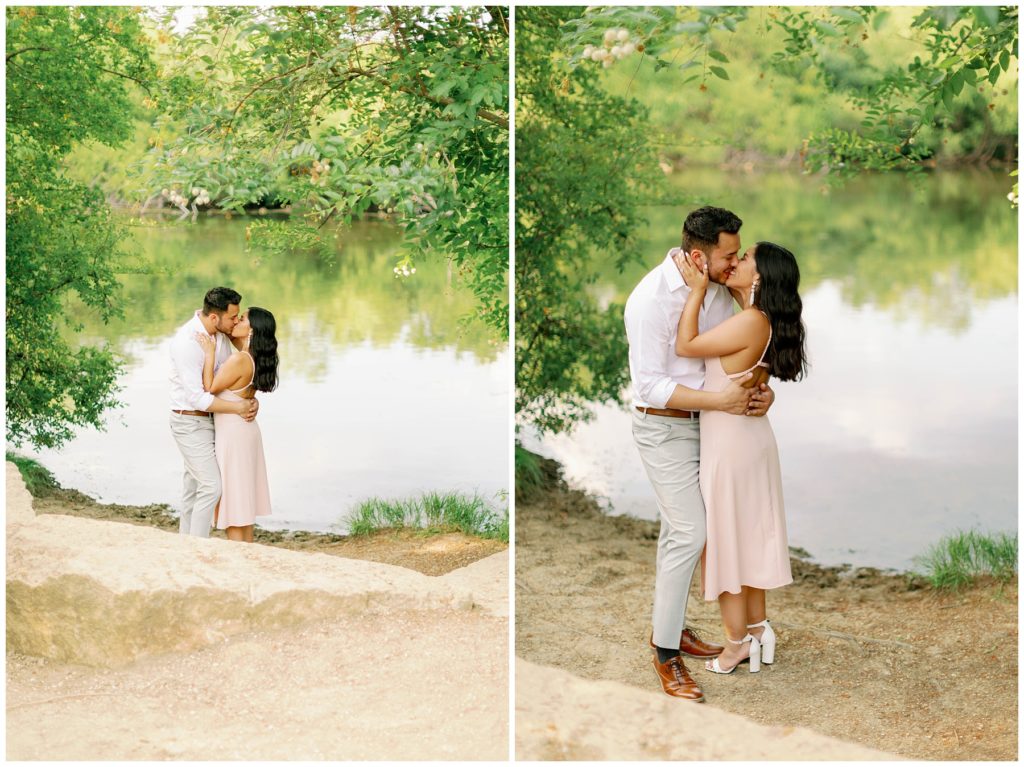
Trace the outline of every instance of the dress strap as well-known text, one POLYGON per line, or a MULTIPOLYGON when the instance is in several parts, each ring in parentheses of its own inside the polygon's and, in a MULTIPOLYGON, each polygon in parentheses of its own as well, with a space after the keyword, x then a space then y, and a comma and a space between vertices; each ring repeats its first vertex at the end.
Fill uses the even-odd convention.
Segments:
MULTIPOLYGON (((764 358, 770 346, 772 338, 772 329, 769 321, 769 336, 764 349, 757 363, 756 363, 747 369, 737 373, 727 374, 727 377, 731 379, 742 376, 750 372, 757 367, 770 367, 768 363, 764 362, 764 358)), ((762 311, 761 313, 767 318, 767 314, 762 311)))
POLYGON ((245 386, 239 389, 234 389, 228 390, 234 393, 238 394, 247 390, 253 384, 255 375, 255 363, 254 359, 250 353, 246 350, 242 350, 241 353, 245 354, 250 357, 252 365, 252 375, 249 383, 245 386))
MULTIPOLYGON (((758 361, 754 367, 760 366, 763 367, 769 367, 768 363, 764 363, 764 358, 770 346, 772 339, 772 329, 769 320, 769 336, 764 349, 758 361)), ((767 315, 764 316, 767 318, 767 315)))

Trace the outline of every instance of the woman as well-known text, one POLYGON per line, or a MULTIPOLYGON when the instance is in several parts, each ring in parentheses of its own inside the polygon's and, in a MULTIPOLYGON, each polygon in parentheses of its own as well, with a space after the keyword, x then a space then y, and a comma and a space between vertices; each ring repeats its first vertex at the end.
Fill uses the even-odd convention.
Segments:
MULTIPOLYGON (((238 415, 215 413, 215 451, 221 475, 222 493, 215 515, 215 527, 225 530, 229 540, 252 542, 255 517, 270 515, 270 497, 260 428, 255 420, 248 422, 238 415)), ((206 390, 225 399, 234 400, 253 398, 257 391, 270 392, 276 388, 278 362, 275 318, 268 310, 251 306, 231 332, 231 342, 238 350, 214 373, 215 340, 204 334, 197 334, 197 338, 205 353, 203 383, 206 390)))
MULTIPOLYGON (((707 541, 702 564, 702 580, 706 601, 718 599, 728 645, 718 658, 704 666, 715 673, 731 673, 739 663, 749 659, 751 672, 760 671, 760 662, 773 663, 776 637, 766 618, 765 591, 792 583, 777 444, 768 419, 738 416, 718 411, 705 411, 700 418, 700 486, 707 513, 707 541)), ((676 351, 679 356, 706 358, 705 390, 717 391, 760 366, 780 380, 799 380, 805 373, 806 363, 797 262, 788 249, 763 241, 746 251, 725 283, 743 309, 728 320, 703 334, 698 334, 698 318, 709 280, 706 266, 700 271, 685 255, 676 261, 691 291, 679 322, 676 351)))

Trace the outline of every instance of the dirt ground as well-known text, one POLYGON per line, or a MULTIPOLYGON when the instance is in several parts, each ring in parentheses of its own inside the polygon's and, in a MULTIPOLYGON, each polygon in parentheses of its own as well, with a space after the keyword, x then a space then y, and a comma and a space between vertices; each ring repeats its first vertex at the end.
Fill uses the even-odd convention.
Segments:
POLYGON ((237 635, 197 651, 146 657, 119 669, 95 669, 13 654, 7 655, 7 758, 13 760, 438 760, 504 760, 508 753, 508 622, 473 611, 432 611, 394 615, 358 615, 348 620, 314 623, 278 631, 237 635))
MULTIPOLYGON (((769 593, 768 613, 779 639, 775 664, 751 675, 743 666, 728 677, 708 673, 696 659, 686 664, 703 689, 708 703, 766 725, 797 726, 913 759, 944 760, 1017 760, 1017 584, 982 583, 958 593, 938 593, 915 577, 866 569, 823 568, 801 557, 793 557, 794 584, 769 593)), ((661 693, 648 645, 657 533, 657 523, 604 515, 583 493, 562 489, 546 491, 516 506, 516 655, 542 665, 557 667, 589 679, 610 679, 661 693)), ((716 602, 704 602, 694 580, 687 622, 707 639, 724 642, 716 602)))
MULTIPOLYGON (((297 531, 267 531, 257 526, 254 535, 256 543, 291 549, 373 561, 405 567, 432 576, 441 575, 470 564, 507 548, 507 544, 493 539, 481 539, 458 532, 434 533, 412 530, 383 530, 371 535, 353 536, 297 531)), ((33 506, 38 514, 49 513, 64 514, 94 519, 117 521, 156 527, 173 532, 178 531, 178 520, 166 505, 128 506, 100 503, 76 490, 56 489, 34 498, 33 506)), ((214 530, 210 537, 225 538, 224 531, 214 530)))
MULTIPOLYGON (((379 613, 371 608, 342 619, 314 621, 285 629, 233 635, 195 651, 146 656, 119 668, 92 668, 8 652, 6 671, 6 758, 13 760, 506 760, 508 753, 508 618, 478 610, 437 609, 379 613)), ((452 533, 385 532, 363 537, 257 531, 258 543, 390 563, 438 576, 508 548, 503 543, 452 533)), ((177 522, 165 506, 130 507, 99 504, 75 490, 55 490, 32 500, 36 513, 64 514, 153 526, 177 533, 177 522)))

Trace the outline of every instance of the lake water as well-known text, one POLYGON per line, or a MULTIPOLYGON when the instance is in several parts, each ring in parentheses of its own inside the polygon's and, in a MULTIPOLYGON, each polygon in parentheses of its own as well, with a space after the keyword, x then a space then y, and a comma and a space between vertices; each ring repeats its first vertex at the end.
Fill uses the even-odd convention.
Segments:
POLYGON ((480 324, 461 321, 475 309, 472 295, 454 282, 442 258, 421 259, 412 278, 395 279, 392 273, 401 233, 388 223, 368 221, 338 231, 338 248, 333 264, 309 252, 270 256, 246 252, 246 219, 210 218, 192 222, 133 225, 134 242, 128 245, 152 273, 124 276, 125 317, 105 326, 79 308, 87 341, 105 340, 128 359, 121 397, 126 407, 108 413, 105 431, 83 430, 61 449, 29 453, 54 473, 59 482, 112 504, 167 503, 180 510, 182 460, 168 429, 169 340, 176 328, 188 320, 210 287, 227 284, 242 293, 242 309, 252 304, 271 310, 277 318, 280 362, 278 391, 260 395, 260 419, 270 480, 273 514, 259 523, 267 528, 344 531, 344 515, 362 499, 406 497, 430 490, 480 493, 494 508, 505 510, 509 478, 509 352, 480 324))
MULTIPOLYGON (((1017 347, 1017 214, 1005 200, 1009 185, 1004 174, 945 173, 914 180, 898 176, 866 177, 839 188, 828 188, 821 179, 787 174, 752 175, 699 171, 672 179, 677 191, 694 196, 691 203, 651 208, 644 240, 644 262, 619 273, 611 266, 602 271, 593 289, 603 300, 623 304, 633 286, 676 245, 686 212, 707 202, 733 209, 745 221, 740 235, 745 246, 763 239, 789 246, 800 262, 810 372, 804 382, 772 384, 778 397, 769 415, 780 447, 790 545, 806 548, 818 562, 909 569, 913 559, 944 535, 968 527, 990 532, 1017 530, 1017 347)), ((657 519, 654 498, 631 438, 627 406, 597 406, 594 419, 567 436, 521 435, 525 446, 563 462, 568 479, 598 496, 610 513, 657 519)))

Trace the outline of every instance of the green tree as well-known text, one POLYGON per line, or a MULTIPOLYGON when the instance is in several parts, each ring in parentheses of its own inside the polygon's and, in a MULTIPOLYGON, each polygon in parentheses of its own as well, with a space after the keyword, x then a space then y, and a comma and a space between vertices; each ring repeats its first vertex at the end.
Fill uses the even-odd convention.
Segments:
POLYGON ((395 274, 411 273, 416 257, 433 252, 448 256, 477 298, 477 315, 504 338, 508 327, 508 25, 504 8, 348 7, 303 7, 210 7, 180 38, 163 31, 174 59, 161 73, 162 92, 153 99, 166 116, 182 125, 178 138, 152 150, 146 173, 151 188, 185 209, 208 204, 238 211, 249 205, 292 203, 306 214, 283 224, 262 221, 250 227, 254 242, 277 249, 299 244, 333 253, 327 221, 349 221, 372 208, 397 214, 405 227, 406 247, 395 274))
POLYGON ((138 13, 132 9, 97 7, 24 7, 7 9, 6 239, 7 345, 6 419, 8 441, 18 446, 27 440, 37 446, 56 446, 71 437, 73 426, 101 424, 102 411, 114 405, 119 362, 108 349, 86 346, 72 349, 60 334, 61 323, 75 324, 63 311, 64 301, 72 292, 106 319, 118 313, 119 244, 124 234, 113 222, 102 195, 68 179, 61 163, 75 145, 88 140, 114 145, 128 138, 130 122, 129 88, 152 79, 147 42, 140 27, 138 13))
POLYGON ((739 67, 724 46, 744 29, 764 42, 756 55, 742 51, 744 66, 759 68, 760 74, 792 79, 802 111, 820 109, 816 94, 828 94, 831 105, 842 99, 854 119, 804 135, 799 159, 805 170, 847 175, 870 170, 919 170, 933 160, 940 131, 960 131, 972 113, 984 124, 997 83, 1004 86, 1017 52, 1017 8, 920 8, 908 28, 918 52, 901 58, 862 50, 866 38, 903 35, 906 29, 889 26, 887 10, 875 8, 628 7, 517 9, 517 142, 516 311, 517 411, 520 421, 542 430, 566 431, 589 415, 589 403, 617 400, 628 378, 621 307, 587 290, 592 260, 621 265, 632 256, 639 221, 638 206, 655 202, 646 179, 661 176, 653 151, 657 140, 637 103, 611 97, 607 85, 614 81, 635 95, 634 81, 641 76, 662 80, 688 104, 685 120, 674 114, 661 116, 675 146, 685 145, 699 131, 702 138, 734 127, 715 121, 711 104, 718 86, 729 82, 739 67))
POLYGON ((616 400, 626 380, 622 362, 626 357, 621 306, 602 307, 587 290, 597 273, 588 266, 591 259, 613 260, 621 266, 638 256, 636 237, 640 222, 640 206, 652 196, 650 169, 658 170, 642 129, 644 112, 638 103, 611 96, 602 88, 596 72, 588 68, 571 68, 559 48, 563 25, 581 13, 579 8, 523 6, 517 9, 516 48, 517 105, 516 160, 516 407, 518 418, 542 430, 560 431, 589 416, 589 402, 616 400))
MULTIPOLYGON (((825 128, 806 137, 801 157, 805 170, 848 174, 868 170, 920 170, 939 150, 927 134, 949 127, 963 133, 966 124, 982 126, 981 145, 963 148, 989 160, 998 148, 982 141, 992 133, 989 112, 995 108, 997 85, 1018 54, 1018 9, 1014 6, 945 6, 918 9, 907 31, 890 25, 891 10, 871 6, 850 7, 773 8, 760 15, 745 7, 618 7, 590 9, 566 27, 563 44, 575 65, 609 68, 626 59, 645 58, 672 83, 706 93, 715 81, 728 81, 733 64, 723 47, 741 28, 758 27, 762 36, 772 29, 782 30, 781 44, 769 53, 761 68, 799 81, 810 71, 825 94, 840 94, 861 118, 856 125, 825 128), (908 35, 915 45, 887 50, 885 57, 871 57, 867 48, 874 37, 908 35)), ((1002 159, 1015 160, 1015 151, 1002 159)))

